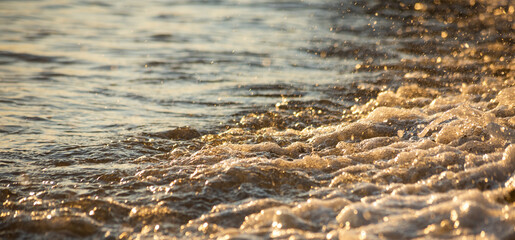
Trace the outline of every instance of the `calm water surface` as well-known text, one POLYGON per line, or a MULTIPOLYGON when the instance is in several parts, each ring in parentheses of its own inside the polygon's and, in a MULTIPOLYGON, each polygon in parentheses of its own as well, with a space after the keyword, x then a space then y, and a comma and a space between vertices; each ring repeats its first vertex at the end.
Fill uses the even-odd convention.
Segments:
POLYGON ((0 1, 0 239, 421 239, 515 239, 515 6, 511 1, 463 0, 412 1, 408 0, 323 1, 299 0, 273 1, 254 0, 184 1, 67 1, 45 0, 37 1, 0 1))
MULTIPOLYGON (((0 66, 1 70, 1 117, 2 151, 14 150, 42 154, 72 147, 82 149, 86 158, 92 146, 118 140, 145 132, 161 131, 187 125, 206 131, 215 129, 239 112, 256 110, 281 101, 281 95, 314 99, 318 94, 310 90, 317 84, 349 81, 338 72, 346 67, 341 61, 322 61, 317 57, 302 50, 314 45, 313 41, 331 37, 329 17, 333 13, 324 10, 330 6, 325 2, 282 1, 127 1, 116 3, 109 1, 2 1, 1 6, 0 66)), ((112 154, 121 154, 118 148, 112 154)))

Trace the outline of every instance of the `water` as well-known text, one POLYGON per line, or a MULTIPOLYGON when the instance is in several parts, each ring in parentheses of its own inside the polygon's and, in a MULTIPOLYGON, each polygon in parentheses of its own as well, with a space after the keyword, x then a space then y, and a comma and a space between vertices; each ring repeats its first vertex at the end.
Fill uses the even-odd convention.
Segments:
POLYGON ((29 151, 44 148, 51 152, 60 145, 84 148, 99 143, 119 140, 121 135, 133 136, 143 132, 161 131, 185 125, 208 131, 227 121, 233 115, 245 110, 253 111, 257 108, 280 101, 282 95, 314 95, 303 91, 303 84, 313 85, 315 77, 323 77, 325 82, 339 82, 336 70, 328 70, 338 62, 328 63, 298 49, 308 46, 314 35, 326 36, 331 32, 318 26, 327 19, 320 10, 325 3, 285 2, 281 3, 228 1, 211 3, 186 1, 125 2, 119 3, 82 1, 78 2, 30 1, 3 1, 2 6, 1 42, 2 94, 2 150, 14 149, 29 151), (284 85, 283 90, 252 90, 268 84, 284 85))
POLYGON ((0 2, 0 199, 2 203, 0 231, 1 238, 146 238, 217 238, 382 239, 480 237, 509 240, 515 236, 514 180, 515 162, 514 14, 515 8, 510 1, 225 1, 218 1, 22 1, 0 2))

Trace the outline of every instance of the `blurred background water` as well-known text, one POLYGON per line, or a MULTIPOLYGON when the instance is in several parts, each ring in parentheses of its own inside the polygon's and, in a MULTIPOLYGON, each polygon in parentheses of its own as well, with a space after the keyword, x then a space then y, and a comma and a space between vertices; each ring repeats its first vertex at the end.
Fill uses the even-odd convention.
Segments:
POLYGON ((0 149, 4 156, 18 152, 28 158, 38 155, 42 157, 63 157, 72 152, 70 158, 90 158, 96 153, 105 158, 112 154, 114 158, 136 156, 142 153, 129 150, 124 146, 106 148, 107 144, 145 133, 157 132, 188 125, 202 131, 212 131, 240 113, 256 111, 281 101, 282 97, 309 99, 318 98, 321 92, 315 90, 317 85, 353 80, 345 74, 357 63, 323 59, 305 51, 332 37, 329 20, 336 14, 326 10, 333 5, 325 1, 244 1, 236 0, 214 1, 44 1, 0 1, 0 149))

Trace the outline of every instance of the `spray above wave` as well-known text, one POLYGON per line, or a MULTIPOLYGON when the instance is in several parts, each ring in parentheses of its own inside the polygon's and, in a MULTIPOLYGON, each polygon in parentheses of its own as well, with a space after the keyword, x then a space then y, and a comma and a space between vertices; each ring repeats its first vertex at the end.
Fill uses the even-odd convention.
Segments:
MULTIPOLYGON (((377 18, 378 26, 364 25, 358 29, 350 29, 346 23, 335 23, 334 31, 353 32, 383 38, 384 45, 396 50, 395 54, 337 49, 346 42, 311 51, 322 57, 354 58, 360 61, 355 71, 368 79, 340 89, 344 101, 358 99, 357 105, 336 104, 331 101, 283 101, 270 111, 249 114, 221 133, 202 135, 189 127, 159 133, 159 137, 183 139, 171 151, 159 155, 145 156, 114 166, 109 175, 101 171, 88 179, 74 180, 68 185, 46 182, 27 181, 22 177, 11 187, 1 188, 0 199, 3 203, 0 232, 6 238, 41 236, 47 237, 134 238, 207 238, 248 239, 257 238, 342 239, 389 239, 479 237, 495 239, 511 239, 515 237, 515 97, 513 28, 514 6, 502 1, 440 1, 431 2, 393 1, 343 3, 339 9, 348 20, 354 14, 369 14, 372 23, 377 18), (33 192, 28 197, 23 191, 33 192)), ((71 168, 53 172, 66 179, 82 169, 71 168)))

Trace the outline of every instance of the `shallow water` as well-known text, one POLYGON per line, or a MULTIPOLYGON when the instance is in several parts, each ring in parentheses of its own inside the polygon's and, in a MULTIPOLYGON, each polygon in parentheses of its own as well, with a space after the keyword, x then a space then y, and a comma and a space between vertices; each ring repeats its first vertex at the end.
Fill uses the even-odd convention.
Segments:
POLYGON ((508 1, 367 1, 197 1, 107 2, 4 1, 0 3, 0 49, 1 91, 0 198, 2 202, 0 234, 3 238, 200 238, 387 239, 482 237, 492 239, 515 238, 515 156, 514 5, 508 1))
MULTIPOLYGON (((281 96, 314 98, 319 94, 308 90, 315 84, 340 82, 342 78, 334 66, 342 63, 325 61, 298 49, 309 45, 316 35, 323 37, 331 35, 329 29, 317 29, 320 24, 328 25, 324 3, 287 2, 277 3, 262 1, 220 1, 208 3, 200 1, 133 1, 118 3, 103 1, 56 2, 52 1, 2 1, 1 6, 1 26, 0 66, 2 70, 2 150, 15 149, 30 152, 34 150, 60 151, 60 147, 75 147, 85 151, 100 151, 92 146, 120 140, 120 135, 127 137, 141 137, 141 133, 153 133, 188 125, 207 132, 216 129, 240 112, 264 109, 281 100, 281 96)), ((112 150, 116 157, 139 156, 123 149, 112 150)))

